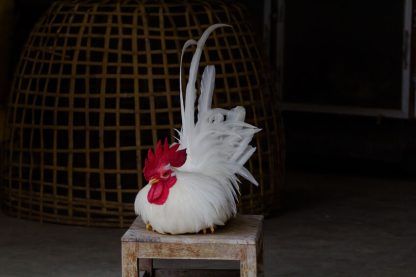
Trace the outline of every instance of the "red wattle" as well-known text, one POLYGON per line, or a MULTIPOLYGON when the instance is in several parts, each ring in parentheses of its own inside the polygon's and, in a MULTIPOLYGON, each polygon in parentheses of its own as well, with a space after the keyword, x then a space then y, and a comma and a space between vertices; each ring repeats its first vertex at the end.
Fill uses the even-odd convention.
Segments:
POLYGON ((167 187, 170 188, 175 184, 177 180, 175 176, 171 176, 166 182, 167 187))
POLYGON ((150 189, 147 196, 148 202, 154 204, 161 205, 165 203, 168 197, 170 188, 175 184, 177 180, 175 176, 171 176, 169 179, 161 181, 158 182, 153 184, 150 189))
POLYGON ((164 187, 165 187, 162 183, 158 182, 160 183, 153 184, 149 192, 148 197, 149 198, 154 201, 154 200, 159 198, 162 195, 164 187))
POLYGON ((154 184, 152 185, 147 196, 149 203, 160 205, 164 204, 166 202, 169 192, 169 188, 160 182, 156 184, 154 184))

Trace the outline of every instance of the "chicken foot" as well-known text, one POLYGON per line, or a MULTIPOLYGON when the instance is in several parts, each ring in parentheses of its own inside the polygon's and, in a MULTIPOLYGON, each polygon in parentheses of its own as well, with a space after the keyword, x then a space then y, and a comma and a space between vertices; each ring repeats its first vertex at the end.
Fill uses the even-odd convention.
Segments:
POLYGON ((146 224, 146 230, 151 231, 153 231, 153 228, 151 224, 146 224))
MULTIPOLYGON (((215 233, 215 227, 214 225, 210 227, 209 226, 209 229, 212 235, 213 234, 215 233)), ((205 236, 207 234, 207 230, 208 228, 203 228, 202 230, 198 232, 198 233, 202 231, 202 232, 205 236)))

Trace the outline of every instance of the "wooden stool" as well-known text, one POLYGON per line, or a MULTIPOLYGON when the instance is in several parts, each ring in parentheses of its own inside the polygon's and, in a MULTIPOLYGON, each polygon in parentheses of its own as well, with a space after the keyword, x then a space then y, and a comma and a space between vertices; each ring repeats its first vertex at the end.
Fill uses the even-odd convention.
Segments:
POLYGON ((239 215, 231 220, 223 227, 219 227, 214 234, 209 233, 205 234, 165 235, 146 230, 145 225, 138 216, 134 222, 121 239, 122 245, 122 277, 137 277, 139 270, 144 270, 150 277, 156 272, 153 268, 153 259, 193 259, 216 260, 240 260, 240 276, 251 277, 257 276, 257 272, 262 270, 263 254, 263 216, 259 215, 239 215))

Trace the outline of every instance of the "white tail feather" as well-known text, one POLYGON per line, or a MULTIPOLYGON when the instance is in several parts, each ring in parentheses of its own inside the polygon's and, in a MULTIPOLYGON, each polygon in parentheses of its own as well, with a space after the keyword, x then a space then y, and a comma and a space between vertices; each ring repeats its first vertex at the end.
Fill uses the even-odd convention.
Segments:
POLYGON ((242 166, 237 173, 238 174, 244 178, 246 179, 253 184, 257 186, 259 186, 258 182, 255 179, 252 175, 246 168, 242 166))
MULTIPOLYGON (((199 64, 205 42, 213 31, 220 27, 231 27, 225 24, 216 24, 211 26, 206 30, 198 41, 190 40, 185 43, 184 49, 192 45, 198 45, 192 58, 186 90, 184 104, 183 102, 181 85, 181 104, 182 128, 179 134, 179 141, 182 149, 186 148, 187 154, 187 159, 184 165, 177 170, 184 172, 192 172, 205 175, 215 179, 223 186, 226 193, 230 198, 235 198, 239 190, 237 174, 254 184, 259 185, 249 171, 243 166, 257 149, 249 145, 255 133, 261 130, 254 126, 244 122, 246 113, 244 107, 238 106, 230 110, 219 108, 211 108, 215 82, 215 67, 211 65, 206 66, 201 78, 200 95, 198 101, 198 108, 197 122, 195 122, 195 104, 197 96, 196 85, 199 64)), ((181 57, 181 64, 184 53, 183 49, 181 57)))
POLYGON ((186 50, 189 46, 193 45, 197 45, 197 43, 195 40, 191 39, 187 41, 186 41, 184 45, 181 53, 180 62, 180 74, 179 78, 180 92, 180 105, 181 109, 182 127, 184 124, 185 115, 184 112, 185 112, 183 98, 182 78, 182 69, 183 57, 186 50))
POLYGON ((246 149, 242 155, 238 158, 237 163, 241 165, 245 164, 247 160, 251 157, 254 152, 255 152, 256 148, 249 145, 246 148, 246 149))
POLYGON ((188 82, 186 88, 186 94, 184 111, 184 115, 182 118, 182 129, 185 137, 187 138, 195 125, 194 110, 194 106, 196 98, 196 90, 195 86, 198 72, 199 63, 203 48, 207 39, 212 32, 216 29, 221 27, 232 26, 225 24, 214 24, 206 29, 197 43, 197 48, 192 58, 191 64, 189 72, 188 82))
POLYGON ((206 66, 203 73, 201 83, 201 92, 198 103, 198 114, 202 114, 204 113, 211 108, 212 100, 213 93, 215 85, 215 66, 211 65, 210 66, 206 66))
POLYGON ((239 121, 244 122, 246 113, 244 108, 240 106, 238 106, 228 111, 227 112, 227 116, 228 120, 233 121, 239 121))

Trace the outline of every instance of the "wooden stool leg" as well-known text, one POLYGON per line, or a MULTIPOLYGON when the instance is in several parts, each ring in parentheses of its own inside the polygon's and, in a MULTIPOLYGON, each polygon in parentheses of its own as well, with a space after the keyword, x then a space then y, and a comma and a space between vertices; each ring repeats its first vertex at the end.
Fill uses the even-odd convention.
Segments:
POLYGON ((246 246, 245 251, 242 256, 243 256, 241 261, 240 262, 240 276, 243 277, 256 277, 257 275, 257 259, 256 246, 254 245, 250 245, 246 246))
POLYGON ((263 239, 261 239, 259 244, 258 247, 260 248, 258 254, 257 262, 258 266, 257 270, 259 274, 263 274, 264 272, 264 265, 263 254, 264 250, 263 245, 263 239))
POLYGON ((153 277, 153 259, 139 258, 139 272, 141 271, 145 271, 145 276, 148 277, 153 277))
POLYGON ((263 274, 264 273, 263 256, 263 249, 261 249, 258 255, 257 262, 257 270, 259 274, 263 274))
POLYGON ((136 243, 134 242, 123 242, 122 245, 122 277, 138 277, 137 258, 137 250, 136 243))

